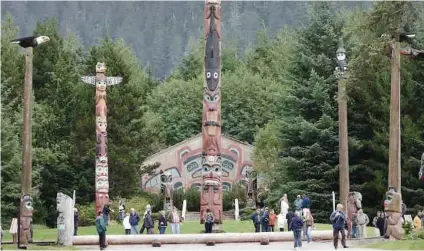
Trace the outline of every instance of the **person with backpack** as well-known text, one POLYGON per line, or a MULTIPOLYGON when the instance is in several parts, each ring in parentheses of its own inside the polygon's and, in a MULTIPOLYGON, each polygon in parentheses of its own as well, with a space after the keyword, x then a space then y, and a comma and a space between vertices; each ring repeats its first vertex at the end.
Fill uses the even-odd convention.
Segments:
POLYGON ((269 224, 269 211, 268 207, 265 207, 262 217, 262 232, 268 232, 269 224))
POLYGON ((151 207, 152 206, 148 205, 146 207, 146 214, 144 218, 144 226, 147 230, 147 234, 154 234, 154 222, 153 218, 151 214, 151 207))
POLYGON ((106 224, 104 220, 103 213, 102 211, 99 211, 96 220, 96 229, 99 236, 99 242, 100 250, 104 250, 106 247, 106 233, 107 229, 106 224))
POLYGON ((167 226, 167 221, 165 217, 165 211, 161 211, 161 215, 158 220, 158 229, 160 234, 165 234, 165 233, 167 226))
POLYGON ((134 208, 131 208, 130 210, 131 214, 130 212, 129 222, 131 227, 131 234, 133 233, 138 234, 140 233, 138 228, 138 224, 140 219, 139 215, 136 213, 134 208))
POLYGON ((338 247, 339 232, 342 236, 342 238, 341 242, 343 247, 347 249, 346 241, 345 226, 346 220, 346 216, 344 212, 343 211, 343 207, 342 203, 337 205, 337 210, 332 213, 330 217, 330 220, 332 224, 333 230, 333 243, 336 250, 338 247))

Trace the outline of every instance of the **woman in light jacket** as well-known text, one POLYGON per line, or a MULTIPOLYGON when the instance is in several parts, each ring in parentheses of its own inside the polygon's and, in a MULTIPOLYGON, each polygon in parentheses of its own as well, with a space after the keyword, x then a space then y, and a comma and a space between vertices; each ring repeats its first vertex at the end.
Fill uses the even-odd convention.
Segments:
MULTIPOLYGON (((280 232, 284 232, 284 228, 286 220, 285 216, 280 212, 280 213, 277 217, 277 226, 280 232)), ((290 224, 289 222, 288 224, 290 224)))
POLYGON ((310 211, 307 211, 304 222, 305 222, 306 236, 307 243, 310 243, 312 239, 311 238, 311 233, 312 229, 314 226, 314 220, 312 215, 310 211))

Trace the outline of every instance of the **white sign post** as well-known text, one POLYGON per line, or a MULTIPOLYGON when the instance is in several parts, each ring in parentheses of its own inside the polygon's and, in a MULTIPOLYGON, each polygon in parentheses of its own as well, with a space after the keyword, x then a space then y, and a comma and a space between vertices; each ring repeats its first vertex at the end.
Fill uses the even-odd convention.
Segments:
POLYGON ((238 199, 235 199, 235 220, 238 221, 239 219, 239 206, 238 199))
POLYGON ((336 206, 335 199, 335 193, 333 190, 332 194, 333 202, 333 211, 335 211, 335 204, 336 206))

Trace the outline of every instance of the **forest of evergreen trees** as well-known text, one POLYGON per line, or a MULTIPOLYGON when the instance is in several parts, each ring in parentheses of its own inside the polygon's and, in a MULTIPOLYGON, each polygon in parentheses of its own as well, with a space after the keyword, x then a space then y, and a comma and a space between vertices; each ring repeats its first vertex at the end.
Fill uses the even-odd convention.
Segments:
MULTIPOLYGON (((264 174, 270 191, 266 200, 273 204, 284 192, 291 198, 300 193, 310 194, 313 210, 318 219, 327 219, 331 204, 331 191, 338 191, 338 142, 337 85, 334 69, 337 64, 335 56, 339 38, 343 38, 347 52, 348 68, 348 111, 350 174, 351 190, 362 192, 365 211, 370 214, 381 208, 387 186, 389 137, 390 59, 387 55, 388 35, 396 26, 406 27, 418 34, 410 46, 424 50, 424 3, 414 2, 377 2, 368 10, 358 9, 348 12, 335 8, 333 2, 315 2, 307 4, 307 14, 299 27, 284 27, 272 33, 263 28, 256 35, 255 44, 244 52, 236 45, 227 44, 222 53, 222 101, 223 133, 254 145, 255 168, 264 174)), ((51 38, 50 42, 34 49, 33 178, 33 195, 35 203, 34 222, 51 225, 55 221, 56 195, 58 191, 70 194, 76 189, 78 204, 88 204, 94 201, 94 180, 95 141, 94 110, 95 88, 80 82, 80 76, 94 74, 96 61, 106 62, 108 76, 123 76, 123 84, 108 89, 109 175, 111 197, 131 197, 139 193, 139 166, 147 156, 196 134, 201 131, 203 70, 203 43, 194 43, 165 80, 159 80, 149 67, 145 67, 129 44, 122 39, 115 39, 106 34, 86 50, 78 37, 71 33, 61 37, 56 18, 36 23, 34 33, 47 35, 51 38)), ((20 191, 22 108, 24 73, 24 60, 21 48, 8 42, 19 34, 15 19, 20 18, 8 15, 2 20, 1 53, 1 189, 2 223, 7 224, 16 213, 20 191)), ((424 149, 424 62, 403 57, 401 64, 402 87, 401 100, 402 142, 402 197, 410 210, 424 209, 424 184, 418 180, 419 159, 424 149)))

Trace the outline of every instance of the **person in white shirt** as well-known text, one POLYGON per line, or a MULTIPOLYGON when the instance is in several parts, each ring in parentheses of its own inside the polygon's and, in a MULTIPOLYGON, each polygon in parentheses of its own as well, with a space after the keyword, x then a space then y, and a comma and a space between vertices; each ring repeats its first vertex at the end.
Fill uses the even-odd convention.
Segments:
POLYGON ((125 231, 125 235, 130 235, 131 233, 130 215, 129 213, 126 213, 126 215, 124 219, 123 220, 123 224, 125 231))
MULTIPOLYGON (((283 216, 284 221, 286 222, 286 218, 289 208, 288 200, 287 198, 287 194, 284 194, 282 198, 281 197, 280 206, 280 214, 284 215, 283 216)), ((288 224, 290 224, 289 222, 288 224)))
POLYGON ((277 226, 280 232, 284 232, 284 228, 286 220, 286 218, 280 211, 280 214, 278 214, 277 219, 277 226))

